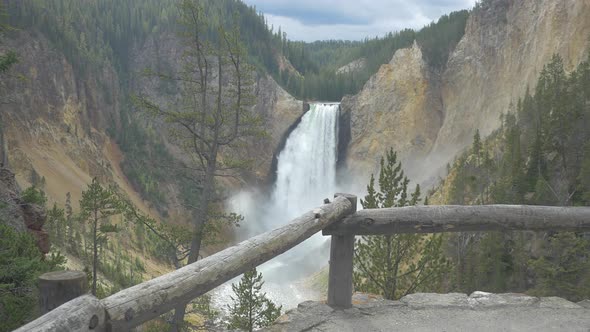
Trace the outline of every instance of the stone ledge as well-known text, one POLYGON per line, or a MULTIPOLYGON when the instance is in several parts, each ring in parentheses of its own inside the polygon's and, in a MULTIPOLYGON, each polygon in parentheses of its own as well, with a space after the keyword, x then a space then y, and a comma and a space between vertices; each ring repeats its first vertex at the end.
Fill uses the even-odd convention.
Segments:
POLYGON ((516 293, 498 294, 482 292, 475 292, 470 295, 455 293, 444 294, 422 293, 411 294, 397 301, 390 301, 374 295, 356 293, 353 297, 353 308, 344 310, 335 310, 324 303, 310 301, 302 303, 297 308, 287 312, 265 331, 332 331, 336 332, 353 331, 387 331, 391 330, 426 331, 436 330, 453 331, 469 330, 490 331, 502 330, 507 331, 590 331, 590 300, 574 303, 558 297, 546 297, 540 298, 516 293))

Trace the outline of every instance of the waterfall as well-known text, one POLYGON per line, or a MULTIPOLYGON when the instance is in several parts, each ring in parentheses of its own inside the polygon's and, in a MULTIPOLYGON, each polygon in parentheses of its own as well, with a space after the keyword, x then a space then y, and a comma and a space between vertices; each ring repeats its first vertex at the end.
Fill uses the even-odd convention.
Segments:
MULTIPOLYGON (((279 227, 315 207, 322 205, 324 198, 332 198, 336 190, 336 168, 338 144, 338 128, 339 104, 333 103, 310 104, 310 109, 302 118, 300 123, 290 134, 283 149, 278 156, 276 181, 265 204, 260 203, 263 199, 247 192, 236 195, 230 202, 229 209, 244 216, 244 220, 239 231, 241 240, 279 227)), ((291 308, 303 301, 312 299, 308 291, 298 284, 298 280, 311 274, 328 264, 329 249, 325 238, 317 234, 305 242, 259 267, 265 279, 264 289, 268 296, 286 308, 291 308)), ((214 300, 218 307, 226 301, 232 293, 230 283, 218 288, 214 300)))
POLYGON ((335 176, 337 159, 338 115, 339 104, 312 104, 310 111, 305 114, 297 127, 290 135, 278 158, 277 177, 271 200, 275 208, 282 212, 284 218, 269 220, 268 229, 276 228, 312 208, 322 204, 324 198, 329 197, 334 193, 336 182, 335 176))

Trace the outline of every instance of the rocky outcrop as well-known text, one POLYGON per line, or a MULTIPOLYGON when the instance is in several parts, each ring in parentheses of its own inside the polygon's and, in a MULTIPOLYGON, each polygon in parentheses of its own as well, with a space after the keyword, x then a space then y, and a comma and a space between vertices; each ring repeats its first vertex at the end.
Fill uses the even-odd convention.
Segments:
POLYGON ((365 58, 361 58, 353 61, 341 67, 336 70, 336 74, 345 74, 354 73, 366 67, 367 62, 365 58))
POLYGON ((80 64, 75 65, 47 39, 41 34, 20 30, 14 37, 6 40, 1 49, 14 49, 19 55, 19 61, 13 70, 12 78, 4 81, 3 101, 8 101, 3 106, 3 116, 7 116, 12 120, 28 126, 34 131, 36 127, 30 123, 38 120, 59 124, 60 128, 78 136, 91 135, 90 127, 103 132, 107 127, 116 125, 119 118, 119 79, 114 67, 108 63, 102 64, 101 69, 90 73, 89 69, 84 70, 80 64))
POLYGON ((44 191, 56 201, 64 202, 66 192, 72 192, 74 199, 78 198, 85 185, 90 182, 91 177, 98 177, 105 180, 110 178, 110 164, 102 149, 108 140, 105 132, 107 128, 117 129, 119 118, 119 80, 114 68, 108 64, 104 64, 101 69, 90 75, 90 71, 75 67, 65 55, 54 47, 43 35, 19 30, 13 38, 7 39, 1 47, 15 50, 19 55, 19 61, 11 70, 11 74, 4 81, 2 118, 4 133, 8 154, 8 165, 16 174, 17 181, 24 187, 30 185, 32 172, 45 177, 47 182, 44 191))
POLYGON ((265 75, 258 78, 255 91, 256 95, 256 104, 253 110, 262 117, 266 131, 268 135, 251 143, 248 149, 250 156, 254 156, 255 162, 254 172, 256 179, 267 181, 272 178, 273 161, 281 148, 282 150, 282 144, 294 124, 297 123, 306 110, 303 102, 296 99, 279 86, 277 82, 271 77, 265 75))
POLYGON ((479 129, 484 136, 499 127, 499 113, 508 111, 510 103, 514 103, 525 94, 527 86, 533 88, 544 65, 548 63, 555 52, 562 56, 567 70, 573 70, 581 61, 585 60, 590 44, 588 37, 590 33, 590 1, 550 0, 494 0, 487 6, 475 11, 468 21, 464 38, 460 41, 450 58, 442 82, 442 97, 444 105, 444 119, 433 150, 434 154, 451 156, 471 141, 475 130, 479 129))
POLYGON ((347 164, 351 170, 365 175, 375 170, 375 163, 389 146, 399 151, 411 176, 418 181, 423 181, 453 158, 455 154, 470 143, 477 128, 485 136, 498 127, 500 114, 507 111, 511 102, 515 103, 529 85, 532 89, 542 68, 556 52, 563 57, 566 69, 570 70, 586 58, 590 44, 590 19, 590 2, 561 0, 490 0, 473 11, 468 21, 465 34, 450 56, 445 70, 439 74, 432 73, 424 64, 415 45, 409 49, 398 50, 389 64, 383 66, 356 96, 343 98, 342 109, 352 113, 352 141, 349 148, 347 164))
POLYGON ((364 294, 355 294, 353 298, 353 308, 344 310, 335 310, 325 304, 317 302, 305 302, 277 319, 274 325, 263 331, 388 331, 392 330, 415 331, 548 331, 585 331, 590 324, 590 309, 558 297, 533 297, 522 294, 496 294, 481 292, 475 292, 470 295, 456 293, 444 294, 434 294, 420 293, 408 295, 397 301, 389 301, 381 298, 364 294))
POLYGON ((20 189, 16 182, 15 175, 8 168, 0 168, 0 222, 9 226, 20 232, 28 231, 35 237, 37 245, 42 253, 48 253, 50 248, 48 233, 43 230, 43 226, 46 220, 46 212, 43 207, 33 204, 28 203, 22 200, 20 189))
POLYGON ((442 121, 442 106, 437 96, 436 78, 425 63, 420 49, 415 42, 411 48, 398 50, 388 64, 383 65, 375 75, 371 77, 360 93, 354 96, 347 96, 342 100, 341 109, 342 114, 350 113, 351 135, 347 157, 347 164, 350 170, 357 173, 365 173, 374 171, 385 149, 392 147, 405 159, 424 157, 431 149, 442 121))

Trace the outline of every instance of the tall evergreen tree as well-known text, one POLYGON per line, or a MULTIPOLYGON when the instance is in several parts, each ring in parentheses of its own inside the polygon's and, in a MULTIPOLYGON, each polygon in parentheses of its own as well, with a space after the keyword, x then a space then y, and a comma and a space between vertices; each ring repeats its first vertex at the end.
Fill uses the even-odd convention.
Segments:
MULTIPOLYGON (((159 80, 172 81, 179 85, 180 97, 178 101, 167 105, 161 105, 144 95, 135 97, 135 104, 150 115, 162 120, 168 125, 171 139, 177 143, 189 155, 193 162, 188 168, 192 173, 191 178, 198 189, 198 202, 191 202, 194 207, 193 220, 195 231, 192 238, 188 260, 189 264, 197 261, 203 242, 216 219, 214 207, 219 200, 216 190, 216 178, 232 176, 250 166, 251 160, 239 157, 245 139, 260 136, 265 134, 261 124, 261 118, 251 111, 254 100, 252 75, 253 69, 247 62, 246 47, 242 44, 238 16, 234 16, 234 23, 229 30, 222 24, 209 24, 213 21, 207 19, 204 7, 196 0, 182 0, 179 4, 180 18, 188 48, 182 58, 182 69, 174 73, 148 72, 149 75, 159 80), (217 31, 217 40, 211 41, 206 39, 206 33, 211 29, 217 31)), ((174 330, 177 330, 182 323, 187 304, 176 307, 174 330)), ((229 215, 219 219, 235 219, 236 215, 229 215)))
POLYGON ((580 199, 582 204, 585 205, 590 206, 590 142, 588 142, 585 147, 584 157, 582 162, 580 171, 578 177, 578 182, 577 189, 580 193, 580 199))
MULTIPOLYGON (((401 234, 382 236, 364 236, 356 242, 354 261, 354 282, 356 290, 380 294, 389 299, 397 299, 407 294, 418 291, 436 291, 445 273, 449 271, 449 264, 442 252, 442 237, 438 235, 401 234)), ((408 197, 408 190, 409 180, 404 174, 401 163, 397 159, 397 154, 391 149, 381 161, 381 169, 379 177, 379 190, 375 190, 374 179, 372 175, 367 189, 368 193, 361 203, 364 208, 376 208, 399 207, 417 204, 420 200, 420 189, 417 185, 415 191, 408 197)))
POLYGON ((590 297, 590 284, 588 281, 590 278, 590 241, 579 234, 564 232, 551 235, 546 243, 545 254, 536 259, 531 259, 530 263, 536 279, 533 293, 539 296, 559 296, 567 298, 574 301, 579 301, 590 297))
POLYGON ((472 146, 472 153, 476 156, 476 160, 478 165, 480 164, 480 157, 482 150, 482 144, 479 129, 476 129, 476 131, 474 135, 472 146))
MULTIPOLYGON (((6 73, 12 66, 18 62, 18 55, 14 51, 10 50, 0 54, 0 84, 4 83, 6 73)), ((8 162, 8 152, 6 148, 6 142, 4 136, 3 123, 3 112, 0 112, 0 165, 4 165, 7 166, 8 162)), ((12 29, 9 25, 0 22, 0 38, 2 38, 6 32, 12 29)), ((0 16, 5 16, 6 13, 3 4, 0 4, 0 16)), ((0 98, 4 98, 3 94, 0 98)))
POLYGON ((107 235, 117 231, 117 227, 110 223, 110 218, 123 212, 121 202, 118 196, 114 190, 110 188, 104 188, 95 177, 88 186, 87 190, 82 192, 82 198, 80 201, 81 222, 90 224, 90 234, 92 242, 92 282, 91 291, 93 295, 97 295, 97 273, 99 261, 99 246, 105 245, 107 240, 107 235))

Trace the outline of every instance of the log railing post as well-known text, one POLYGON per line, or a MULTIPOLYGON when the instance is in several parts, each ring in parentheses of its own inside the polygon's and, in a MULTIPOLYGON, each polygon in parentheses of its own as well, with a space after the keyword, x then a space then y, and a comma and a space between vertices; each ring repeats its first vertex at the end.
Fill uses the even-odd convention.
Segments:
MULTIPOLYGON (((332 307, 346 309, 352 306, 353 278, 353 264, 354 246, 355 238, 354 234, 346 234, 344 235, 336 235, 332 236, 331 241, 329 269, 328 290, 328 305, 332 307)), ((356 212, 357 206, 357 197, 353 195, 343 194, 336 194, 335 197, 342 196, 346 197, 353 205, 352 213, 356 212)))
POLYGON ((57 271, 43 274, 38 279, 40 313, 44 314, 58 307, 67 302, 87 293, 88 289, 87 285, 88 283, 86 274, 84 272, 76 271, 57 271))

